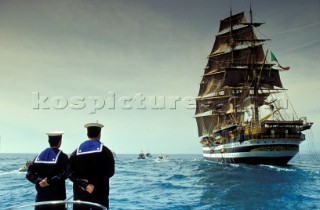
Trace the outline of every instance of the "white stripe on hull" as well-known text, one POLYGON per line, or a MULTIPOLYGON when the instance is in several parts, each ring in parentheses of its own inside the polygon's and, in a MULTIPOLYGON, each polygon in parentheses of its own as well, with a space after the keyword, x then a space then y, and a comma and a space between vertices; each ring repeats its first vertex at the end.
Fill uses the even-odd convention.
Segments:
POLYGON ((214 159, 229 158, 243 158, 250 157, 248 158, 255 157, 268 157, 272 158, 281 157, 292 157, 298 153, 298 151, 265 151, 261 152, 247 152, 231 153, 227 153, 209 154, 204 154, 202 155, 206 158, 214 159))
POLYGON ((281 144, 286 145, 298 145, 303 141, 299 139, 260 139, 258 140, 250 140, 244 141, 241 143, 238 142, 234 143, 229 143, 215 146, 211 147, 205 146, 203 147, 203 151, 209 151, 214 149, 215 150, 220 150, 224 148, 226 149, 231 148, 235 148, 251 146, 255 146, 272 145, 277 145, 281 144))

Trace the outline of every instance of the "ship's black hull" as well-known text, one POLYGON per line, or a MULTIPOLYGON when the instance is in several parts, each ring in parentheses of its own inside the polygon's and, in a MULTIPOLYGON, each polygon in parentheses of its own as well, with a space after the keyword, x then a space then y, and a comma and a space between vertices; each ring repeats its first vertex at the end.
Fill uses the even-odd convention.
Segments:
POLYGON ((289 161, 294 157, 291 156, 286 156, 282 157, 247 157, 229 158, 211 158, 205 157, 206 160, 214 161, 218 162, 227 163, 241 163, 259 165, 257 164, 274 165, 279 165, 284 166, 282 165, 287 165, 289 161))

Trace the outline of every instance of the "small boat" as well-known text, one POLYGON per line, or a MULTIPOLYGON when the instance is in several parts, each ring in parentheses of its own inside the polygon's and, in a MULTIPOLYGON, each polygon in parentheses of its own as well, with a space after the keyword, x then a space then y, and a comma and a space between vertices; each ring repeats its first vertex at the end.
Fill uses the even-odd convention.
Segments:
POLYGON ((21 167, 19 170, 19 172, 26 172, 27 171, 29 166, 30 166, 32 162, 33 161, 30 160, 26 161, 25 166, 21 167))
POLYGON ((138 159, 145 159, 146 157, 144 153, 142 151, 140 154, 139 152, 138 159))
POLYGON ((146 157, 152 158, 151 157, 153 156, 149 153, 146 153, 146 157))
POLYGON ((162 154, 160 155, 156 158, 157 163, 158 162, 167 161, 169 160, 169 156, 168 155, 164 155, 162 154))
POLYGON ((113 151, 111 151, 114 158, 116 158, 116 153, 113 151))

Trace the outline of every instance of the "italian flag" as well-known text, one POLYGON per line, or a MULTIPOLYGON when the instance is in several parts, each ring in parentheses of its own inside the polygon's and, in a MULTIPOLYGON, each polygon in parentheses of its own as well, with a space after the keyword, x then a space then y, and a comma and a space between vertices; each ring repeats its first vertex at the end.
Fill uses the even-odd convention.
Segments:
POLYGON ((291 68, 289 66, 285 67, 281 66, 278 61, 274 54, 270 51, 271 58, 271 62, 277 65, 275 66, 283 70, 287 71, 291 68))

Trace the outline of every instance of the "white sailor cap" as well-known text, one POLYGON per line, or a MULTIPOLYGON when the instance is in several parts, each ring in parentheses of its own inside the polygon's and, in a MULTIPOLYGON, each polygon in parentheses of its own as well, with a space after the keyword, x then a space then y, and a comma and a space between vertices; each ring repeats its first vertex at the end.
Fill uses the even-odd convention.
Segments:
POLYGON ((51 131, 53 132, 49 132, 46 134, 50 137, 57 136, 61 136, 65 133, 62 131, 51 131))
POLYGON ((83 126, 86 128, 92 127, 96 127, 103 128, 104 126, 104 125, 99 123, 88 123, 83 126))

